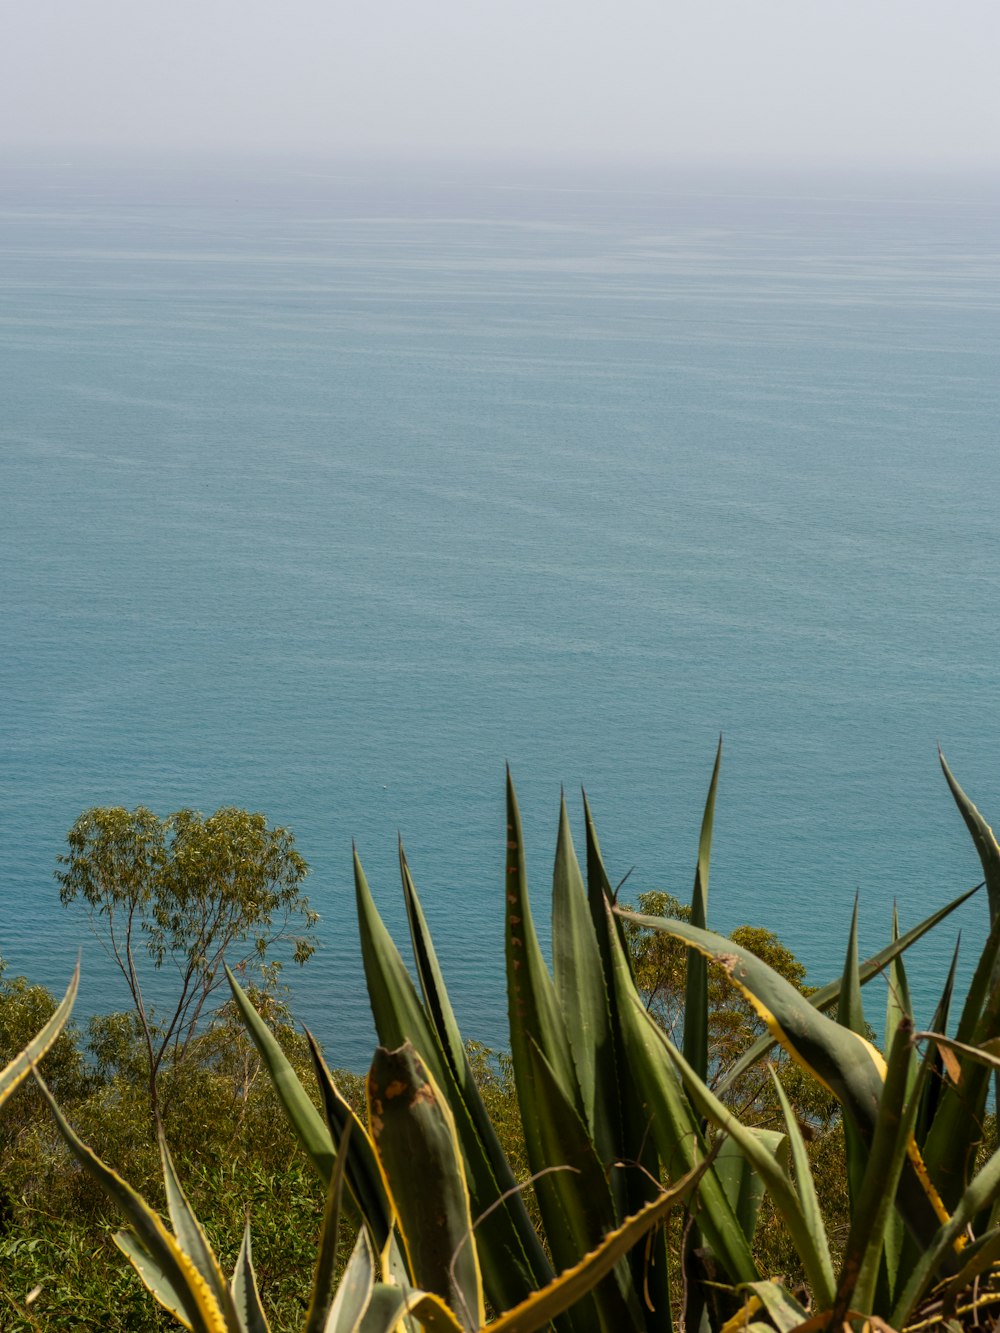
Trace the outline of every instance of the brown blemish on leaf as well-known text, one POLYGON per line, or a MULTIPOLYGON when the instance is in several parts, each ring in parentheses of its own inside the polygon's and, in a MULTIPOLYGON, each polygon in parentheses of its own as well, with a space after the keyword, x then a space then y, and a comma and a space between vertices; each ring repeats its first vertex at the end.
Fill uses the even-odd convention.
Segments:
POLYGON ((385 1093, 385 1098, 388 1100, 394 1099, 407 1091, 409 1084, 397 1079, 392 1081, 386 1086, 385 1093))

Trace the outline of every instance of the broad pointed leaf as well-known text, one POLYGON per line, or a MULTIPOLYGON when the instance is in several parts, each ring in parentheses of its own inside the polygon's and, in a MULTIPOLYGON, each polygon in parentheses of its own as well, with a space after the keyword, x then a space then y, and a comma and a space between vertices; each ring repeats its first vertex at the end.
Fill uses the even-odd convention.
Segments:
POLYGON ((249 1219, 245 1226, 243 1238, 232 1281, 232 1298, 239 1323, 240 1333, 270 1333, 270 1327, 264 1311, 253 1266, 249 1219))
POLYGON ((242 1020, 258 1051, 291 1125, 311 1162, 325 1185, 329 1184, 335 1160, 335 1148, 328 1129, 302 1085, 272 1032, 261 1018, 228 967, 226 971, 235 1003, 242 1020))
POLYGON ((336 1162, 327 1194, 314 1274, 310 1304, 306 1320, 305 1333, 325 1333, 328 1317, 336 1295, 336 1275, 345 1166, 348 1159, 352 1125, 348 1122, 339 1140, 336 1162))
POLYGON ((553 881, 552 910, 552 944, 554 980, 582 1096, 585 1120, 600 1157, 607 1164, 617 1159, 617 1124, 619 1113, 614 1080, 615 1072, 608 998, 597 940, 587 905, 585 889, 573 845, 565 803, 561 799, 559 829, 553 881))
POLYGON ((464 1329, 477 1330, 485 1319, 481 1274, 461 1151, 451 1111, 428 1068, 408 1042, 394 1052, 378 1048, 367 1081, 369 1116, 375 1147, 398 1220, 413 1279, 425 1291, 437 1294, 455 1313, 464 1329))
MULTIPOLYGON (((967 890, 920 922, 896 940, 859 965, 859 978, 862 986, 882 973, 893 959, 900 956, 927 933, 978 892, 984 885, 979 884, 967 890)), ((769 1034, 755 1042, 717 1085, 717 1091, 723 1092, 730 1088, 756 1063, 772 1049, 778 1040, 769 1034)), ((813 991, 807 1002, 818 1011, 826 1011, 840 999, 841 977, 813 991)))
MULTIPOLYGON (((703 1080, 707 1078, 708 1062, 708 997, 707 964, 704 956, 695 950, 689 950, 687 959, 686 992, 684 1019, 684 1051, 687 1061, 703 1080)), ((702 822, 691 908, 691 923, 700 928, 707 929, 707 914, 711 847, 717 788, 722 752, 722 741, 720 736, 702 822)))

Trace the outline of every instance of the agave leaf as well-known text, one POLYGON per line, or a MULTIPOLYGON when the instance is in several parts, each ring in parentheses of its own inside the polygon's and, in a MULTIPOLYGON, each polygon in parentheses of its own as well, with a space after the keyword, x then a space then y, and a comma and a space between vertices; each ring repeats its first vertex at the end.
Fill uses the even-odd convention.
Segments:
POLYGON ((143 1284, 159 1304, 186 1327, 191 1328, 185 1310, 183 1298, 160 1264, 155 1260, 133 1231, 118 1231, 111 1239, 132 1265, 143 1284))
POLYGON ((445 1055, 451 1065, 453 1073, 459 1078, 464 1066, 464 1043, 446 989, 431 936, 400 839, 398 848, 402 885, 415 962, 426 1011, 445 1055))
MULTIPOLYGON (((989 1088, 989 1072, 981 1063, 961 1054, 961 1088, 949 1081, 941 1085, 938 1104, 924 1143, 925 1160, 947 1207, 952 1207, 965 1187, 974 1154, 973 1145, 982 1138, 982 1127, 989 1088)), ((980 1047, 1000 1033, 1000 979, 990 981, 1000 958, 1000 920, 999 916, 992 927, 970 984, 956 1036, 957 1040, 972 1047, 980 1047)))
MULTIPOLYGON (((719 963, 756 1011, 775 1040, 841 1102, 846 1114, 866 1145, 872 1141, 883 1087, 885 1064, 883 1057, 866 1039, 817 1012, 792 985, 752 953, 734 942, 679 921, 618 911, 621 916, 644 928, 661 930, 701 949, 709 958, 719 963)), ((935 1234, 944 1210, 913 1142, 910 1146, 911 1169, 904 1170, 900 1186, 907 1224, 922 1241, 935 1234)))
POLYGON ((755 1295, 771 1319, 774 1327, 780 1333, 792 1333, 809 1318, 808 1312, 781 1284, 773 1280, 765 1280, 758 1282, 747 1284, 740 1290, 746 1290, 755 1295))
POLYGON ((795 1183, 804 1221, 812 1245, 819 1256, 828 1250, 826 1226, 819 1203, 807 1151, 798 1121, 784 1088, 772 1067, 770 1073, 784 1118, 795 1178, 795 1183))
POLYGON ((661 1223, 673 1208, 689 1200, 708 1166, 707 1158, 638 1213, 631 1216, 619 1227, 604 1237, 600 1244, 570 1269, 563 1272, 546 1287, 535 1293, 520 1305, 500 1316, 488 1326, 491 1333, 533 1333, 575 1305, 600 1282, 631 1249, 654 1227, 661 1223))
POLYGON ((952 1264, 955 1251, 961 1247, 966 1231, 976 1217, 1000 1197, 1000 1151, 996 1151, 964 1191, 948 1221, 944 1223, 930 1243, 919 1257, 894 1308, 890 1323, 897 1328, 903 1328, 930 1286, 941 1276, 951 1276, 945 1271, 952 1264))
POLYGON ((527 1051, 529 1040, 533 1040, 552 1068, 561 1085, 564 1097, 583 1115, 584 1107, 564 1021, 553 983, 543 958, 534 927, 528 894, 527 875, 520 816, 512 779, 507 771, 507 830, 505 942, 511 1051, 519 1087, 521 1073, 529 1075, 527 1051))
MULTIPOLYGON (((170 1300, 179 1302, 184 1320, 195 1333, 235 1333, 228 1326, 224 1315, 206 1282, 159 1217, 133 1189, 82 1142, 68 1124, 39 1073, 35 1070, 35 1077, 52 1113, 60 1133, 76 1159, 119 1207, 133 1226, 139 1245, 165 1279, 170 1300)), ((157 1288, 149 1287, 153 1294, 159 1299, 157 1288)))
MULTIPOLYGON (((371 1005, 381 1045, 392 1050, 410 1040, 444 1093, 454 1117, 462 1149, 473 1214, 484 1217, 481 1247, 484 1280, 491 1303, 499 1309, 515 1303, 551 1272, 486 1112, 463 1051, 459 1081, 397 949, 376 908, 359 858, 355 855, 355 887, 363 960, 371 1005)), ((417 907, 415 889, 404 878, 404 892, 417 907)), ((443 1013, 447 998, 439 985, 436 999, 443 1013)), ((423 923, 424 955, 429 958, 429 936, 423 923)), ((429 968, 424 979, 438 984, 429 968)), ((410 920, 420 926, 423 914, 410 920)))
POLYGON ((304 1333, 323 1333, 327 1326, 327 1318, 336 1295, 336 1274, 344 1177, 352 1128, 349 1120, 339 1141, 336 1161, 327 1194, 309 1308, 304 1333))
POLYGON ((394 1049, 409 1040, 424 1059, 436 1064, 435 1075, 440 1083, 443 1073, 440 1047, 400 954, 377 910, 359 856, 354 850, 354 870, 357 912, 363 961, 371 1006, 380 1040, 384 1047, 394 1049))
POLYGON ((764 1144, 721 1103, 664 1035, 663 1048, 677 1067, 698 1110, 734 1139, 752 1166, 762 1178, 776 1208, 784 1220, 802 1261, 816 1301, 820 1308, 825 1309, 832 1303, 834 1292, 833 1271, 824 1231, 818 1238, 811 1233, 805 1212, 792 1182, 764 1144))
POLYGON ((1000 1228, 995 1227, 962 1252, 965 1260, 961 1269, 942 1287, 942 1296, 958 1295, 971 1286, 976 1277, 995 1266, 1000 1257, 1000 1228))
MULTIPOLYGON (((853 909, 838 1006, 837 1022, 864 1039, 867 1029, 862 1004, 857 943, 858 925, 858 897, 856 893, 853 909)), ((853 1214, 867 1163, 867 1142, 871 1133, 855 1123, 853 1119, 844 1117, 843 1131, 849 1194, 853 1214)))
POLYGON ((991 1001, 995 1001, 995 970, 1000 960, 1000 917, 992 925, 974 971, 966 996, 955 1035, 962 1041, 973 1041, 978 1032, 984 1039, 997 1034, 991 1031, 984 1031, 984 1021, 991 1006, 991 1001))
MULTIPOLYGON (((906 973, 902 957, 895 957, 888 966, 888 991, 884 1045, 887 1052, 891 1047, 898 1025, 904 1017, 912 1022, 913 1017, 912 1004, 906 973)), ((899 938, 899 927, 897 906, 894 902, 892 916, 892 930, 891 937, 894 944, 899 938)))
MULTIPOLYGON (((903 960, 900 955, 890 963, 887 976, 888 981, 884 1044, 884 1049, 888 1053, 901 1023, 906 1021, 912 1029, 914 1025, 911 998, 903 960)), ((897 1209, 893 1208, 886 1219, 884 1231, 885 1283, 888 1291, 876 1293, 876 1303, 885 1308, 889 1306, 898 1281, 899 1268, 906 1240, 904 1225, 897 1209)), ((915 1101, 912 1132, 918 1147, 923 1141, 920 1123, 920 1113, 926 1090, 925 1072, 919 1072, 911 1060, 908 1075, 907 1097, 911 1094, 920 1078, 921 1096, 915 1101)), ((894 902, 892 916, 892 939, 894 943, 899 937, 898 911, 894 902)))
POLYGON ((607 1081, 614 1068, 608 999, 598 944, 588 910, 582 877, 573 844, 565 802, 561 799, 552 899, 552 947, 554 980, 581 1092, 585 1120, 601 1158, 607 1163, 617 1159, 619 1111, 614 1083, 607 1081))
POLYGON ((853 909, 847 950, 839 994, 837 1022, 864 1038, 867 1030, 862 1001, 857 941, 858 933, 858 897, 856 893, 853 909))
MULTIPOLYGON (((734 1140, 728 1138, 723 1140, 715 1160, 715 1170, 731 1204, 740 1226, 748 1240, 752 1243, 756 1229, 760 1207, 766 1192, 763 1180, 754 1170, 734 1140)), ((783 1167, 787 1156, 787 1141, 784 1133, 757 1127, 746 1127, 783 1167)))
POLYGON ((438 1297, 412 1288, 404 1289, 391 1284, 380 1283, 375 1286, 356 1333, 416 1333, 418 1326, 430 1333, 463 1333, 462 1325, 438 1297))
POLYGON ((400 860, 404 897, 426 1014, 440 1045, 442 1064, 440 1082, 452 1106, 464 1152, 474 1213, 483 1219, 480 1234, 480 1250, 483 1257, 484 1282, 492 1303, 501 1309, 517 1303, 538 1286, 552 1279, 552 1272, 480 1092, 456 1022, 417 892, 401 845, 400 860))
MULTIPOLYGON (((587 881, 588 903, 602 955, 602 963, 606 976, 610 976, 612 968, 610 951, 606 953, 603 942, 611 926, 628 963, 631 976, 631 961, 622 924, 618 917, 608 912, 615 906, 616 892, 612 890, 606 871, 592 814, 585 791, 583 795, 587 844, 587 881)), ((609 994, 609 998, 613 1005, 613 995, 609 994)))
POLYGON ((336 1291, 323 1328, 323 1333, 355 1333, 361 1324, 374 1292, 376 1272, 374 1255, 367 1230, 362 1228, 336 1291))
POLYGON ((903 1166, 912 1136, 912 1126, 918 1099, 912 1098, 907 1106, 907 1092, 912 1064, 912 1027, 908 1019, 903 1019, 898 1026, 890 1052, 885 1082, 867 1165, 852 1212, 852 1223, 843 1259, 831 1327, 839 1327, 850 1307, 871 1311, 875 1295, 880 1260, 903 1166))
MULTIPOLYGON (((558 1189, 550 1175, 539 1174, 565 1159, 547 1156, 540 1135, 555 1111, 551 1095, 553 1082, 558 1091, 560 1108, 570 1106, 578 1119, 583 1117, 583 1104, 562 1012, 534 928, 529 899, 521 823, 512 778, 507 770, 507 845, 505 886, 505 951, 510 1041, 515 1083, 529 1166, 536 1176, 535 1191, 545 1224, 546 1235, 557 1270, 568 1267, 579 1259, 579 1237, 561 1220, 558 1189), (552 1076, 552 1083, 539 1081, 536 1051, 541 1053, 552 1076)), ((569 1318, 593 1326, 600 1316, 596 1308, 577 1311, 569 1318)))
MULTIPOLYGON (((938 1032, 928 1031, 914 1034, 916 1040, 930 1042, 942 1053, 949 1051, 957 1052, 969 1060, 988 1066, 994 1069, 1000 1069, 1000 1038, 995 1038, 977 1047, 949 1038, 938 1032)), ((956 1064, 955 1069, 959 1076, 956 1078, 950 1065, 948 1070, 953 1082, 961 1083, 961 1066, 956 1064)))
POLYGON ((369 1119, 388 1194, 393 1202, 413 1278, 423 1290, 437 1294, 456 1314, 463 1328, 475 1331, 486 1319, 477 1246, 472 1234, 472 1219, 461 1151, 451 1111, 433 1077, 409 1042, 394 1052, 378 1047, 367 1080, 369 1119))
MULTIPOLYGON (((916 1139, 923 1151, 928 1131, 935 1117, 943 1084, 942 1074, 943 1063, 936 1047, 930 1044, 925 1052, 924 1063, 927 1067, 923 1080, 921 1097, 914 1130, 916 1139)), ((959 954, 960 940, 957 940, 945 984, 931 1023, 931 1030, 944 1034, 948 1024, 959 954)))
MULTIPOLYGON (((341 1152, 348 1151, 344 1171, 351 1194, 366 1225, 371 1231, 374 1244, 379 1253, 384 1248, 391 1230, 391 1207, 386 1197, 384 1185, 371 1138, 347 1101, 341 1094, 312 1034, 306 1029, 307 1038, 332 1140, 340 1144, 336 1160, 338 1164, 341 1152)), ((338 1172, 336 1163, 330 1185, 338 1172)))
POLYGON ((882 1056, 864 1038, 824 1017, 787 981, 756 956, 733 941, 673 919, 644 916, 619 910, 619 915, 644 929, 659 930, 701 950, 708 958, 719 963, 768 1028, 770 1035, 797 1061, 836 1096, 857 1126, 869 1135, 873 1131, 883 1079, 884 1063, 882 1056))
MULTIPOLYGON (((883 972, 893 959, 900 956, 928 932, 966 902, 984 886, 979 884, 967 890, 920 922, 893 942, 859 965, 859 979, 862 986, 883 972)), ((733 1086, 744 1073, 768 1053, 779 1042, 769 1033, 752 1045, 715 1088, 720 1094, 733 1086)), ((817 1011, 825 1011, 840 1000, 841 977, 812 992, 806 1000, 817 1011)))
MULTIPOLYGON (((1000 921, 1000 848, 991 828, 954 778, 939 748, 939 756, 944 774, 963 819, 973 839, 983 870, 988 893, 991 924, 1000 921)), ((991 975, 991 988, 995 988, 1000 982, 1000 955, 994 957, 991 975)), ((994 1099, 1000 1103, 1000 1075, 994 1075, 994 1099)), ((993 1031, 978 1034, 980 1039, 994 1035, 993 1031)))
POLYGON ((175 1236, 180 1246, 206 1282, 219 1306, 225 1313, 229 1322, 235 1322, 236 1312, 231 1302, 229 1288, 215 1255, 178 1179, 162 1130, 158 1137, 168 1210, 175 1236))
POLYGON ((237 1009, 266 1069, 292 1128, 324 1184, 329 1185, 336 1155, 331 1135, 273 1034, 261 1018, 228 967, 226 972, 237 1009))
MULTIPOLYGON (((629 1068, 640 1094, 645 1133, 656 1143, 661 1161, 670 1179, 676 1180, 693 1168, 706 1150, 699 1121, 669 1060, 664 1058, 665 1035, 647 1013, 633 983, 626 955, 615 929, 610 924, 605 937, 612 952, 615 999, 629 1068)), ((714 1169, 707 1170, 699 1188, 699 1225, 730 1283, 758 1280, 759 1275, 743 1231, 714 1169)))
MULTIPOLYGON (((684 1018, 683 1047, 685 1058, 701 1079, 707 1079, 708 1063, 708 995, 707 962, 703 955, 695 950, 689 950, 687 958, 686 991, 684 1018)), ((702 929, 707 929, 707 911, 712 835, 717 788, 722 752, 722 741, 720 736, 700 832, 698 856, 691 908, 691 923, 702 929)))
MULTIPOLYGON (((590 807, 585 792, 583 796, 587 850, 587 899, 599 953, 608 1007, 611 1046, 598 1048, 598 1082, 608 1095, 607 1130, 614 1135, 615 1148, 610 1160, 632 1164, 630 1168, 616 1173, 611 1182, 620 1214, 635 1214, 659 1195, 660 1164, 656 1141, 649 1132, 649 1118, 629 1066, 618 1008, 614 980, 614 956, 622 956, 622 933, 620 924, 610 911, 611 892, 590 807)), ((628 1254, 636 1289, 642 1292, 647 1333, 671 1333, 670 1265, 664 1227, 648 1235, 645 1246, 628 1254)), ((626 951, 624 958, 626 974, 631 978, 630 961, 626 951)))
MULTIPOLYGON (((536 1130, 539 1161, 560 1168, 539 1176, 534 1185, 553 1256, 559 1268, 573 1267, 581 1255, 590 1251, 616 1224, 610 1186, 585 1125, 574 1107, 565 1099, 559 1081, 543 1054, 532 1040, 529 1046, 532 1084, 537 1112, 536 1130)), ((615 1282, 610 1278, 598 1284, 592 1294, 601 1327, 615 1332, 632 1327, 641 1327, 644 1322, 628 1265, 615 1268, 615 1282)))
POLYGON ((250 1226, 247 1219, 243 1238, 233 1277, 231 1294, 237 1315, 239 1333, 270 1333, 270 1327, 263 1309, 252 1261, 250 1226))
POLYGON ((0 1105, 2 1105, 51 1047, 68 1021, 78 991, 80 966, 78 962, 63 998, 49 1019, 34 1038, 28 1044, 0 1073, 0 1105))
POLYGON ((939 748, 939 760, 945 777, 963 819, 971 835, 983 869, 989 901, 991 923, 1000 918, 1000 848, 990 826, 956 780, 939 748))

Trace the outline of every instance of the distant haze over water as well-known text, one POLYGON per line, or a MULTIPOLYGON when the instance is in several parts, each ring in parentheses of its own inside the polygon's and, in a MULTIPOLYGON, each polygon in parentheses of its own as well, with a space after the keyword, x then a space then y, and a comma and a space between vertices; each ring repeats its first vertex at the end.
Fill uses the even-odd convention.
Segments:
MULTIPOLYGON (((293 981, 293 1010, 319 1034, 333 1063, 365 1066, 373 1041, 354 928, 350 848, 355 837, 380 907, 408 951, 395 859, 401 831, 465 1034, 498 1046, 507 1032, 502 977, 503 764, 510 760, 522 803, 536 916, 545 933, 560 784, 579 832, 579 784, 587 785, 613 879, 635 867, 625 891, 690 893, 701 809, 719 731, 725 745, 710 893, 711 925, 767 925, 801 955, 817 985, 840 970, 855 890, 867 952, 886 942, 894 896, 905 927, 979 878, 978 863, 936 765, 936 741, 987 818, 1000 819, 998 353, 1000 349, 1000 184, 977 177, 717 171, 644 166, 80 158, 5 158, 0 183, 3 796, 0 836, 0 950, 13 970, 61 990, 83 941, 82 1013, 125 1006, 127 994, 80 918, 60 909, 52 872, 68 826, 90 804, 258 808, 294 829, 321 917, 319 954, 293 981)), ((928 1007, 958 930, 952 922, 919 954, 918 1001, 928 1007)), ((970 954, 986 929, 985 900, 961 914, 970 954)), ((885 986, 866 991, 878 1026, 885 986)))

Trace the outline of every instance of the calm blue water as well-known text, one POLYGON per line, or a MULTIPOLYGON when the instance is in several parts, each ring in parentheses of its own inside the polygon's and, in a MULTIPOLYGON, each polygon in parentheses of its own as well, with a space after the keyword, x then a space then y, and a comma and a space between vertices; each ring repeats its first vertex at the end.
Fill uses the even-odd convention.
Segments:
MULTIPOLYGON (((700 811, 718 733, 726 735, 710 908, 715 925, 768 924, 801 954, 817 984, 838 969, 854 891, 861 890, 865 946, 884 943, 894 895, 908 924, 978 878, 978 864, 936 766, 936 740, 986 814, 1000 818, 998 354, 1000 350, 1000 184, 968 179, 729 175, 646 168, 215 162, 90 162, 6 160, 0 179, 3 818, 0 848, 0 947, 12 968, 60 989, 84 940, 83 1012, 124 1004, 124 992, 81 921, 59 908, 52 872, 67 826, 93 803, 256 807, 294 828, 322 919, 322 951, 294 981, 295 1011, 318 1031, 334 1063, 365 1065, 372 1041, 353 918, 349 846, 356 837, 380 905, 403 938, 394 838, 401 829, 466 1035, 504 1043, 501 943, 504 760, 518 781, 542 918, 561 783, 590 793, 613 876, 636 867, 629 886, 689 894, 700 811)), ((955 937, 951 928, 921 954, 916 989, 926 1004, 955 937)), ((969 943, 984 933, 985 902, 963 916, 969 943)))

